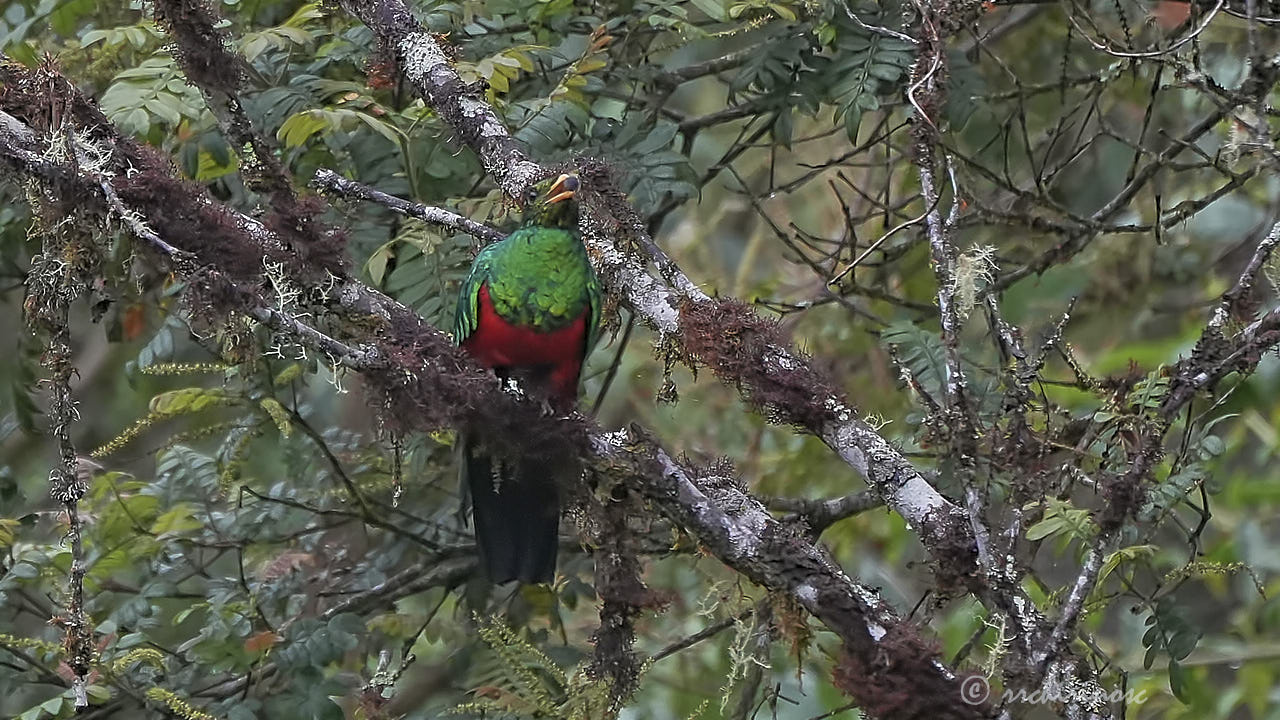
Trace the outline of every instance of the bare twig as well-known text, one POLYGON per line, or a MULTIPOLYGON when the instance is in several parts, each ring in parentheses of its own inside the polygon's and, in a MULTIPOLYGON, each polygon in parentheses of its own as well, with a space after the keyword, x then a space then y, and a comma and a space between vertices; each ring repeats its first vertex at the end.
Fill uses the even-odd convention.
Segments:
POLYGON ((488 243, 495 242, 505 237, 503 233, 493 228, 442 208, 431 207, 403 200, 357 182, 349 180, 326 168, 319 168, 312 182, 317 189, 347 197, 377 203, 407 217, 412 217, 430 224, 463 232, 488 243))

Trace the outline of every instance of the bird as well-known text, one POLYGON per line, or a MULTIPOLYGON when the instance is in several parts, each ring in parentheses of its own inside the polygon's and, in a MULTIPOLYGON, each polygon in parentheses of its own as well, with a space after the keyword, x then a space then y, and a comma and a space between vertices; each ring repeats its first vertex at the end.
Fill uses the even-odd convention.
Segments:
MULTIPOLYGON (((568 413, 576 404, 582 366, 598 334, 602 300, 600 285, 578 231, 578 197, 581 181, 576 173, 566 173, 533 185, 525 197, 524 223, 505 238, 484 248, 477 256, 459 292, 453 339, 480 364, 491 369, 505 385, 516 380, 520 389, 555 412, 568 413)), ((461 480, 464 494, 469 494, 480 567, 490 582, 497 584, 518 580, 523 584, 552 583, 556 568, 560 506, 556 478, 577 465, 574 458, 507 457, 481 445, 468 435, 460 438, 461 480)))

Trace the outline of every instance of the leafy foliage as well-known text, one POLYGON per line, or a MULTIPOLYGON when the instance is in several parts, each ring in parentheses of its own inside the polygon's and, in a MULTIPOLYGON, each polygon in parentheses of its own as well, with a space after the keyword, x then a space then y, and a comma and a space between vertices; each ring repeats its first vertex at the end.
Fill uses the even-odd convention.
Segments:
POLYGON ((165 54, 159 54, 140 65, 117 74, 113 83, 103 94, 101 101, 102 109, 109 119, 126 133, 141 134, 148 132, 154 124, 172 131, 185 121, 199 121, 206 113, 199 91, 186 83, 172 57, 165 54))
POLYGON ((469 270, 473 245, 470 238, 458 234, 441 237, 439 233, 419 221, 409 220, 401 228, 396 238, 371 255, 369 269, 373 281, 381 283, 385 277, 385 290, 394 298, 414 309, 423 317, 437 327, 452 327, 458 288, 469 270), (387 274, 385 270, 390 257, 395 259, 394 268, 387 274))

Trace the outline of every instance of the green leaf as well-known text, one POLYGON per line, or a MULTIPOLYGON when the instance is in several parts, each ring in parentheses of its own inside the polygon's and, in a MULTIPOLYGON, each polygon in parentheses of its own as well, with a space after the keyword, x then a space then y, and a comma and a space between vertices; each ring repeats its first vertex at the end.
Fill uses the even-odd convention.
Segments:
POLYGON ((280 127, 277 132, 277 138, 283 142, 286 148, 301 146, 308 138, 329 128, 330 124, 323 111, 315 109, 311 109, 291 115, 280 127))
POLYGON ((265 33, 260 32, 250 34, 241 39, 240 44, 240 52, 247 62, 251 63, 263 53, 272 46, 270 37, 265 33))
POLYGON ((1207 455, 1214 457, 1220 456, 1225 452, 1226 448, 1224 441, 1220 437, 1213 435, 1208 435, 1201 440, 1200 446, 1202 451, 1207 455))
POLYGON ((772 129, 773 138, 784 148, 790 149, 793 135, 794 119, 794 113, 790 108, 786 108, 776 113, 772 129))
POLYGON ((1026 535, 1026 539, 1030 541, 1037 541, 1054 535, 1060 532, 1065 528, 1065 524, 1060 518, 1054 517, 1046 517, 1046 518, 1028 528, 1026 535))
POLYGON ((1155 545, 1146 544, 1126 547, 1116 550, 1107 556, 1099 572, 1095 587, 1095 591, 1102 586, 1109 575, 1123 563, 1132 562, 1145 557, 1152 557, 1159 548, 1155 545))
POLYGON ((80 41, 82 47, 89 47, 99 42, 106 40, 110 36, 110 31, 98 29, 87 32, 81 37, 80 41))
POLYGON ((136 108, 123 117, 123 120, 113 118, 113 121, 120 125, 128 133, 139 135, 144 134, 148 131, 151 125, 150 118, 144 108, 136 108))
POLYGON ((172 125, 176 125, 181 122, 182 117, 180 112, 175 109, 172 104, 162 101, 158 96, 144 101, 144 107, 153 114, 157 116, 162 120, 172 125))
POLYGON ((171 509, 157 517, 150 529, 151 533, 158 536, 179 535, 203 527, 204 523, 195 516, 194 506, 187 503, 180 503, 171 509))
POLYGON ((218 487, 217 464, 213 458, 182 445, 174 445, 163 451, 157 462, 157 475, 172 475, 173 481, 181 481, 211 491, 218 487))
POLYGON ((303 27, 315 20, 318 20, 324 17, 324 13, 321 9, 318 3, 306 3, 299 7, 282 25, 285 27, 303 27))
POLYGON ((40 50, 32 40, 23 41, 11 44, 3 48, 11 59, 29 68, 35 67, 40 61, 40 50))
POLYGON ((924 331, 909 321, 903 320, 891 324, 882 331, 880 339, 881 344, 895 347, 902 361, 912 373, 925 391, 935 398, 939 397, 946 371, 944 352, 940 340, 935 334, 924 331))
POLYGON ((52 717, 56 717, 60 714, 64 700, 63 696, 57 696, 42 703, 39 707, 40 710, 47 713, 52 717))
POLYGON ((902 67, 896 65, 880 63, 872 63, 868 69, 868 73, 873 77, 886 82, 894 82, 900 77, 903 71, 902 67))
POLYGON ((1168 673, 1170 689, 1174 696, 1181 702, 1185 704, 1189 704, 1190 700, 1187 694, 1187 680, 1186 673, 1181 664, 1171 659, 1168 666, 1168 673))
POLYGON ((1060 535, 1068 543, 1073 540, 1085 541, 1094 536, 1097 530, 1090 516, 1090 511, 1086 509, 1076 508, 1066 501, 1050 498, 1046 502, 1046 508, 1043 518, 1028 529, 1026 538, 1033 541, 1060 535))
POLYGON ((172 64, 159 57, 148 60, 136 67, 125 70, 117 74, 115 78, 116 81, 131 79, 154 79, 163 77, 174 71, 172 64))
POLYGON ((643 140, 631 147, 630 151, 638 155, 643 156, 664 149, 669 148, 679 129, 675 123, 662 121, 655 124, 654 128, 643 140))
POLYGON ((291 436, 293 428, 289 413, 279 401, 274 398, 267 397, 262 399, 259 404, 262 409, 272 419, 281 435, 286 438, 291 436))
POLYGON ((366 272, 368 273, 373 285, 377 286, 381 286, 384 278, 387 265, 393 254, 393 240, 386 243, 381 246, 370 255, 366 263, 366 272))
POLYGON ((207 608, 207 603, 195 603, 177 612, 172 621, 172 625, 176 626, 179 625, 188 619, 188 617, 197 611, 207 608))
POLYGON ((17 536, 17 530, 22 526, 19 520, 7 518, 0 518, 0 548, 8 547, 13 545, 17 536))
POLYGON ((398 145, 403 136, 397 128, 371 115, 361 112, 357 112, 356 117, 367 126, 374 130, 391 142, 398 145))
POLYGON ((215 406, 228 404, 234 400, 224 390, 199 387, 189 387, 162 393, 153 397, 150 403, 150 411, 156 414, 166 416, 197 412, 215 406))
POLYGON ((132 26, 123 28, 122 33, 129 45, 135 49, 142 49, 146 44, 149 38, 158 35, 153 25, 147 23, 143 26, 132 26))
POLYGON ((856 107, 849 107, 845 109, 843 121, 847 138, 853 143, 857 143, 858 134, 863 114, 860 108, 856 107))
POLYGON ((691 3, 699 10, 710 18, 717 21, 723 22, 728 20, 728 15, 722 2, 718 0, 691 0, 691 3))

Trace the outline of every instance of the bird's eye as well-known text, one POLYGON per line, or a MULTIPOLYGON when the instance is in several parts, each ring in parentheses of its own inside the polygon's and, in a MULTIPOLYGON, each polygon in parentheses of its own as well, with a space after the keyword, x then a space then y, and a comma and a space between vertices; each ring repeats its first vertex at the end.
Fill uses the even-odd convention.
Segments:
POLYGON ((578 177, 571 175, 565 177, 561 184, 564 190, 571 192, 576 192, 579 188, 579 182, 578 177))
POLYGON ((526 190, 526 203, 531 204, 535 202, 539 197, 539 190, 535 187, 531 187, 526 190))

